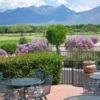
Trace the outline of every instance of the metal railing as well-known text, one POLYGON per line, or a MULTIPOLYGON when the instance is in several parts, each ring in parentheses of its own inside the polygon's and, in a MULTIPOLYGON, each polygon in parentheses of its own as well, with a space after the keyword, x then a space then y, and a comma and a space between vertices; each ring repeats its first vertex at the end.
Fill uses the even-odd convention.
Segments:
POLYGON ((78 79, 78 74, 76 74, 80 71, 83 71, 82 66, 82 61, 64 61, 64 67, 62 69, 62 73, 61 84, 66 84, 79 85, 80 83, 78 79), (67 64, 66 65, 66 63, 67 63, 67 64))
MULTIPOLYGON (((74 50, 66 50, 64 46, 60 47, 59 48, 59 54, 64 57, 64 65, 62 69, 62 73, 61 84, 70 84, 79 86, 80 84, 80 82, 78 78, 78 74, 77 74, 79 71, 83 71, 82 64, 84 60, 92 60, 96 61, 96 63, 97 67, 99 66, 97 63, 97 59, 99 59, 100 55, 100 46, 94 46, 94 48, 86 50, 76 50, 78 51, 74 50)), ((56 48, 52 47, 50 49, 51 52, 56 53, 56 48)), ((97 70, 100 69, 100 68, 98 68, 97 69, 97 70)))

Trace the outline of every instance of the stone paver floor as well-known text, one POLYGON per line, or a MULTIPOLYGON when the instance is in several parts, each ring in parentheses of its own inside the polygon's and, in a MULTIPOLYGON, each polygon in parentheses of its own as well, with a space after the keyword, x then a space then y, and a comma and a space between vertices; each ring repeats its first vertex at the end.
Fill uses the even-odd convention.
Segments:
POLYGON ((78 87, 70 85, 56 85, 51 87, 51 91, 49 95, 47 97, 48 100, 63 100, 68 97, 77 95, 81 95, 83 91, 82 87, 78 87))
MULTIPOLYGON (((70 85, 52 85, 50 94, 48 95, 47 96, 47 100, 63 100, 68 97, 77 95, 81 95, 83 91, 82 87, 78 87, 70 85)), ((0 100, 2 100, 1 98, 0 100)), ((0 95, 1 95, 1 94, 0 93, 0 95)), ((14 99, 13 98, 13 100, 14 100, 14 99)), ((43 100, 44 100, 44 99, 43 98, 43 100)))

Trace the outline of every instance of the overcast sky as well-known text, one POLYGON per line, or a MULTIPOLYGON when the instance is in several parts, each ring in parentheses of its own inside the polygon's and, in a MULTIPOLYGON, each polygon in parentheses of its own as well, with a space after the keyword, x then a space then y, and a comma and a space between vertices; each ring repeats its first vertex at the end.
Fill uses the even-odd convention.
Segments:
POLYGON ((14 9, 20 7, 28 7, 33 5, 39 7, 37 6, 46 5, 58 6, 62 4, 63 4, 67 7, 77 12, 79 12, 87 10, 94 8, 98 6, 100 6, 100 0, 0 0, 0 12, 10 9, 14 9))

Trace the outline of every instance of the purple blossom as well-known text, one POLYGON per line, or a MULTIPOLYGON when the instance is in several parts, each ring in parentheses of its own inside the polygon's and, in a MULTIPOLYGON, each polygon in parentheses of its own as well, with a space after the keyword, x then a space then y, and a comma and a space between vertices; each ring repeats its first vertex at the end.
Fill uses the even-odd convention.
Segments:
POLYGON ((0 58, 3 57, 4 57, 8 54, 7 53, 5 50, 1 49, 0 50, 0 58))
POLYGON ((92 36, 91 39, 95 45, 98 41, 98 37, 96 36, 92 36))
POLYGON ((37 51, 37 50, 40 51, 44 51, 48 50, 48 46, 46 41, 42 40, 31 40, 33 41, 28 44, 22 44, 18 45, 17 50, 16 48, 15 54, 25 53, 37 51))
POLYGON ((21 50, 22 53, 28 53, 28 47, 26 46, 27 47, 24 46, 21 50))
POLYGON ((92 49, 93 45, 93 43, 91 39, 86 38, 82 36, 71 36, 73 37, 69 37, 65 44, 66 49, 69 50, 82 50, 85 49, 83 50, 92 49))

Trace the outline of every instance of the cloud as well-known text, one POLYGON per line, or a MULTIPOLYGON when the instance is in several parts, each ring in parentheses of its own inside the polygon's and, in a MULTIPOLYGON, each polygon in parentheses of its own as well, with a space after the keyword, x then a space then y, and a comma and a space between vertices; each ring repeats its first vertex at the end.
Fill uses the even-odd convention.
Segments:
POLYGON ((46 4, 56 6, 62 5, 63 3, 63 5, 67 5, 68 2, 65 0, 43 0, 46 4))
POLYGON ((68 5, 67 4, 69 3, 65 0, 58 0, 58 4, 68 5))
POLYGON ((77 12, 89 10, 98 6, 100 6, 100 0, 77 0, 73 1, 71 0, 67 0, 68 2, 67 8, 68 7, 73 10, 77 12))
POLYGON ((72 5, 74 6, 69 7, 70 9, 75 11, 78 12, 86 11, 92 9, 87 5, 84 6, 80 5, 76 6, 72 5))
POLYGON ((47 5, 58 6, 62 4, 71 9, 77 12, 88 10, 98 6, 100 6, 100 0, 0 0, 0 11, 4 11, 10 9, 14 9, 20 7, 28 7, 33 5, 36 6, 47 5))
POLYGON ((33 5, 38 6, 45 5, 45 1, 44 3, 43 0, 0 0, 0 11, 3 11, 9 9, 14 9, 20 7, 28 7, 33 5))
POLYGON ((54 6, 58 6, 62 4, 66 5, 67 3, 67 1, 65 0, 0 0, 0 11, 4 11, 10 9, 14 9, 20 7, 28 7, 33 5, 36 6, 46 5, 46 4, 50 5, 50 4, 54 6))

